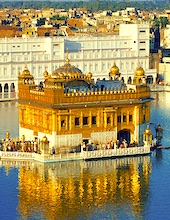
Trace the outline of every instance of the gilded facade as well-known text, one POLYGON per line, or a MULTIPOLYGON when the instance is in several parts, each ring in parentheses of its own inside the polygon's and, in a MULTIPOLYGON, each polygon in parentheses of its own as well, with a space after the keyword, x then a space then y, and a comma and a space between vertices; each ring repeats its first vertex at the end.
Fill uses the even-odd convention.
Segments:
POLYGON ((19 101, 19 123, 20 121, 19 133, 20 137, 24 134, 27 140, 36 138, 39 142, 45 136, 48 138, 50 147, 54 146, 55 148, 68 150, 79 145, 83 142, 87 142, 101 145, 110 141, 119 141, 120 144, 124 138, 129 144, 135 141, 139 146, 143 145, 143 134, 150 121, 150 90, 147 86, 144 70, 140 67, 136 68, 134 79, 131 84, 124 84, 118 67, 114 64, 110 70, 109 75, 109 80, 100 80, 94 81, 91 73, 83 74, 81 70, 71 65, 67 55, 65 64, 55 70, 50 74, 46 71, 44 74, 44 79, 39 85, 35 85, 34 78, 26 67, 22 73, 18 75, 19 101))

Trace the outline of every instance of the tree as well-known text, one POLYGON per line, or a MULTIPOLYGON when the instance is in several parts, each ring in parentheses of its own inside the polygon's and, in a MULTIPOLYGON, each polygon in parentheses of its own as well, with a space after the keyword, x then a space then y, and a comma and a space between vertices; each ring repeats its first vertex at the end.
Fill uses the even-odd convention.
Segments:
POLYGON ((168 23, 169 25, 169 21, 167 17, 160 17, 160 22, 161 28, 165 28, 168 23))

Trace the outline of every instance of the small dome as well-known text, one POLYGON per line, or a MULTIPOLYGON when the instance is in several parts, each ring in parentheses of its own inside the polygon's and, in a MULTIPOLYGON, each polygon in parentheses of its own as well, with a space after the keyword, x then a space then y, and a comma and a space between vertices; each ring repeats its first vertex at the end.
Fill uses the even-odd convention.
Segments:
POLYGON ((110 72, 110 77, 113 77, 117 75, 118 73, 119 75, 119 69, 114 62, 114 65, 111 67, 110 72))
POLYGON ((6 133, 6 138, 9 138, 10 134, 10 132, 8 130, 6 133))
POLYGON ((26 141, 25 140, 25 135, 22 135, 21 138, 22 142, 26 141))
POLYGON ((47 142, 48 140, 46 136, 45 135, 42 139, 42 142, 47 142))
POLYGON ((43 74, 45 78, 48 76, 48 72, 46 70, 43 74))
POLYGON ((137 67, 135 73, 136 76, 143 76, 145 73, 142 67, 137 67))
POLYGON ((87 75, 88 78, 92 78, 92 73, 90 71, 87 75))
POLYGON ((149 128, 147 128, 144 133, 148 135, 151 135, 152 134, 149 128))
POLYGON ((25 67, 23 71, 22 70, 22 75, 30 75, 30 72, 26 66, 25 67))

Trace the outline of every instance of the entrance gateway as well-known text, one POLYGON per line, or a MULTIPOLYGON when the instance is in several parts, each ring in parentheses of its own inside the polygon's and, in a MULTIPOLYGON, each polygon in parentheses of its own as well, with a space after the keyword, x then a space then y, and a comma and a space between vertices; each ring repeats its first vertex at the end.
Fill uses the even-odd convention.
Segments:
POLYGON ((117 139, 119 142, 120 145, 124 139, 125 141, 126 139, 128 146, 130 143, 130 130, 126 129, 119 131, 117 135, 117 139))

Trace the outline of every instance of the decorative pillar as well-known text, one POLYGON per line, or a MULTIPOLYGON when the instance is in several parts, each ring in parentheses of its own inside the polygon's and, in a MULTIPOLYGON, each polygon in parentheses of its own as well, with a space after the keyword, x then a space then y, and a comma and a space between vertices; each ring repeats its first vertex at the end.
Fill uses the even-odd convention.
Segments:
POLYGON ((152 134, 149 128, 148 128, 144 131, 143 138, 144 146, 151 146, 152 142, 152 134))
POLYGON ((118 112, 118 108, 116 106, 115 111, 114 122, 115 132, 115 136, 116 134, 115 140, 117 140, 118 126, 117 117, 118 113, 116 112, 118 112))
POLYGON ((10 100, 11 96, 11 85, 8 84, 8 97, 10 100))
POLYGON ((21 142, 22 152, 26 151, 25 150, 25 135, 22 135, 21 138, 21 142))
POLYGON ((54 111, 52 111, 52 144, 51 142, 52 146, 56 146, 56 112, 54 111))
POLYGON ((2 99, 4 99, 4 83, 1 84, 2 88, 2 99))
POLYGON ((67 132, 69 128, 69 120, 67 115, 65 118, 66 124, 65 122, 66 128, 67 132))
POLYGON ((107 114, 108 113, 104 112, 104 128, 108 127, 107 126, 107 114))
POLYGON ((56 129, 56 115, 54 110, 52 113, 52 131, 55 131, 56 129))
POLYGON ((40 151, 42 155, 42 156, 46 155, 50 153, 49 144, 49 142, 46 136, 45 135, 41 141, 40 151))
POLYGON ((59 115, 57 119, 58 119, 59 131, 61 131, 61 116, 59 115))
POLYGON ((10 137, 10 132, 8 131, 6 131, 6 141, 8 141, 10 137))
POLYGON ((134 111, 134 140, 138 142, 139 146, 140 144, 140 138, 139 123, 139 107, 137 106, 135 106, 134 111))
POLYGON ((68 115, 69 119, 68 117, 69 127, 69 131, 73 130, 72 129, 72 119, 71 112, 69 116, 68 115))

